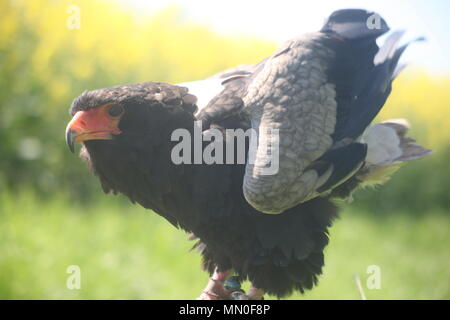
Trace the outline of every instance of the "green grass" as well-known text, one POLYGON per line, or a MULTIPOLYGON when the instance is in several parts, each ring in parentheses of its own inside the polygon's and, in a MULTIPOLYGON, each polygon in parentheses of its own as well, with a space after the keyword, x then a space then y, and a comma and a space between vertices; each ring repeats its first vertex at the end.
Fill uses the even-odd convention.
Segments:
MULTIPOLYGON (((99 202, 87 208, 58 197, 51 201, 38 200, 30 194, 25 193, 20 196, 0 195, 0 299, 193 299, 200 293, 208 278, 200 269, 200 258, 197 254, 188 252, 191 244, 184 233, 175 229, 158 216, 139 207, 126 204, 115 197, 100 197, 99 202), (69 290, 66 286, 68 265, 78 265, 81 269, 81 290, 69 290)), ((383 217, 372 217, 368 214, 346 209, 331 231, 331 240, 326 252, 326 267, 317 288, 303 296, 294 294, 294 299, 358 299, 359 295, 352 276, 359 273, 367 299, 450 299, 450 251, 448 247, 450 240, 450 215, 442 212, 430 212, 419 217, 410 216, 405 213, 396 213, 383 217), (371 264, 381 267, 381 290, 368 290, 365 286, 367 277, 366 270, 371 264)))

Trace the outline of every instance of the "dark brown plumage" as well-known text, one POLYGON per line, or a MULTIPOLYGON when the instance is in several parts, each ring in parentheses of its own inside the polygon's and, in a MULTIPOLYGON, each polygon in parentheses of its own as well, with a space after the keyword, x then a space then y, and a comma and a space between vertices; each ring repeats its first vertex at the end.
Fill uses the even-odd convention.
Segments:
MULTIPOLYGON (((306 37, 307 60, 293 62, 286 58, 286 65, 291 66, 310 64, 312 83, 323 78, 324 83, 316 92, 308 87, 308 77, 299 77, 298 82, 310 89, 309 94, 319 103, 326 100, 324 113, 331 113, 336 108, 333 134, 329 136, 332 146, 322 152, 304 171, 314 170, 319 176, 331 172, 321 185, 315 184, 317 192, 316 197, 299 199, 303 202, 275 215, 267 215, 254 208, 244 196, 243 186, 246 164, 174 164, 170 155, 178 141, 171 141, 171 134, 182 127, 194 136, 194 122, 199 118, 204 120, 208 127, 219 129, 250 129, 255 119, 245 111, 245 95, 252 80, 272 60, 268 59, 253 68, 230 72, 222 90, 203 111, 197 114, 196 97, 184 87, 154 82, 125 85, 86 92, 73 101, 70 113, 73 117, 66 132, 66 138, 72 151, 74 142, 84 142, 81 153, 99 179, 105 192, 125 195, 132 201, 159 214, 175 226, 193 234, 199 239, 204 266, 211 274, 216 269, 221 272, 234 270, 241 280, 250 280, 255 287, 278 297, 286 296, 294 290, 302 292, 315 286, 324 264, 324 249, 328 242, 328 229, 337 215, 337 209, 330 197, 347 197, 365 179, 399 161, 407 161, 425 156, 430 151, 411 144, 411 139, 405 137, 407 126, 392 123, 381 126, 377 130, 388 130, 398 154, 380 163, 368 158, 381 146, 360 142, 359 137, 381 108, 389 95, 395 69, 400 56, 406 46, 399 49, 391 48, 392 56, 385 53, 382 63, 373 64, 377 52, 376 37, 389 30, 383 19, 382 30, 367 30, 366 19, 372 14, 362 10, 343 10, 333 14, 322 30, 311 38, 314 45, 310 47, 306 37), (324 66, 320 66, 311 52, 317 44, 321 44, 319 53, 329 52, 324 66)), ((276 116, 276 107, 269 102, 272 92, 258 92, 254 90, 256 102, 262 95, 267 107, 276 116)), ((296 102, 302 90, 279 101, 296 102)), ((290 46, 273 56, 277 57, 289 51, 303 49, 290 46)), ((224 145, 232 138, 224 134, 224 145)), ((296 78, 287 72, 285 79, 296 78)), ((223 163, 228 156, 224 147, 223 163)), ((376 136, 370 136, 371 140, 377 142, 376 136)), ((191 144, 191 156, 195 144, 191 144)), ((290 107, 281 105, 286 111, 290 107)))
MULTIPOLYGON (((242 181, 245 165, 173 165, 170 156, 175 142, 169 141, 173 129, 184 128, 192 132, 194 121, 192 105, 182 102, 187 93, 182 88, 165 84, 148 82, 132 88, 140 93, 134 98, 122 100, 123 93, 130 90, 129 86, 87 92, 74 101, 71 113, 112 102, 120 102, 126 109, 119 126, 123 133, 108 141, 100 140, 85 141, 85 148, 82 153, 99 179, 105 192, 121 193, 148 209, 152 209, 174 225, 194 234, 207 246, 202 252, 205 268, 211 273, 216 266, 221 270, 234 269, 242 279, 249 279, 258 287, 278 296, 285 296, 295 289, 302 291, 313 287, 324 263, 323 249, 328 242, 327 230, 336 215, 336 207, 327 199, 316 199, 275 216, 262 214, 249 205, 242 194, 242 181), (154 96, 162 91, 168 96, 159 102, 154 96)), ((243 123, 229 119, 219 128, 233 128, 232 123, 243 123)), ((239 128, 247 129, 240 124, 239 128)))

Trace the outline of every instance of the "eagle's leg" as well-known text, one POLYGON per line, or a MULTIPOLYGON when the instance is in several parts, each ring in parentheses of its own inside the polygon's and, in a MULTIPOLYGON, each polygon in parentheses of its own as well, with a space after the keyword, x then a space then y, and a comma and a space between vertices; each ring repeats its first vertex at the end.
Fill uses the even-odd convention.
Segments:
POLYGON ((252 285, 246 294, 242 292, 233 292, 232 297, 235 300, 263 300, 264 298, 264 294, 265 292, 261 289, 259 289, 252 285))
POLYGON ((216 270, 211 277, 207 285, 201 294, 196 300, 226 300, 230 299, 230 294, 231 292, 225 289, 224 282, 232 272, 231 270, 220 272, 216 270))

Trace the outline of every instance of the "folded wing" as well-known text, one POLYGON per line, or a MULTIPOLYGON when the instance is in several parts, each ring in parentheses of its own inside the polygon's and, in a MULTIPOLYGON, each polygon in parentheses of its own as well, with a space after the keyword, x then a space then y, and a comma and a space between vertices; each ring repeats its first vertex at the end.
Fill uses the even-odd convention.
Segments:
POLYGON ((370 148, 360 137, 384 105, 391 91, 392 81, 399 72, 398 61, 408 45, 398 46, 403 32, 393 32, 380 49, 375 41, 390 29, 383 19, 375 13, 354 9, 335 11, 319 32, 307 34, 287 42, 270 57, 255 66, 246 66, 227 71, 208 80, 217 84, 215 95, 196 116, 208 126, 212 122, 219 121, 237 113, 242 113, 248 118, 255 133, 250 151, 243 183, 243 192, 248 202, 258 210, 267 213, 280 213, 294 206, 324 194, 328 194, 362 170, 370 148))

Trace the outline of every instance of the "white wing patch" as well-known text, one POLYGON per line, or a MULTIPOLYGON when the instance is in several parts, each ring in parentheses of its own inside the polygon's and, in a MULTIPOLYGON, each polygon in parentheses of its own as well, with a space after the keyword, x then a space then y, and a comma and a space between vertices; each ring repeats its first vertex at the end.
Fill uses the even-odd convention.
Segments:
POLYGON ((210 101, 224 89, 223 83, 225 79, 209 78, 209 79, 190 82, 180 83, 176 85, 188 88, 189 92, 197 97, 197 105, 198 109, 196 115, 204 108, 207 106, 210 101))
POLYGON ((370 165, 379 165, 388 163, 396 160, 402 155, 402 151, 400 147, 400 138, 394 129, 381 123, 379 123, 369 127, 364 134, 362 138, 362 142, 367 144, 368 148, 366 159, 366 163, 370 165))
POLYGON ((408 121, 401 119, 395 119, 372 125, 365 132, 362 137, 362 142, 367 144, 368 150, 364 166, 358 174, 357 177, 361 182, 362 187, 367 186, 385 183, 395 171, 399 169, 401 165, 409 161, 419 159, 432 154, 432 151, 415 144, 415 140, 406 136, 406 134, 410 127, 408 121))

